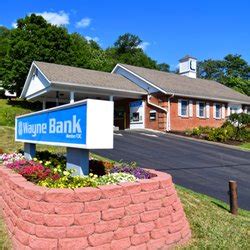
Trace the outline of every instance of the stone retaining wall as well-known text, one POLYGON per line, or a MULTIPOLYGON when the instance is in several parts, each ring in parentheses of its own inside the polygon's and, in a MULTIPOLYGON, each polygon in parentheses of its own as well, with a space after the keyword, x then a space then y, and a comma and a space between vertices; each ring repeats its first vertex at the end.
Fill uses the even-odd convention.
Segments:
POLYGON ((0 165, 0 207, 15 249, 86 249, 157 249, 185 243, 192 235, 180 201, 173 185, 171 176, 164 173, 153 171, 157 176, 149 180, 144 180, 134 183, 125 183, 118 185, 108 185, 97 188, 61 189, 50 189, 37 186, 27 181, 23 177, 0 165))

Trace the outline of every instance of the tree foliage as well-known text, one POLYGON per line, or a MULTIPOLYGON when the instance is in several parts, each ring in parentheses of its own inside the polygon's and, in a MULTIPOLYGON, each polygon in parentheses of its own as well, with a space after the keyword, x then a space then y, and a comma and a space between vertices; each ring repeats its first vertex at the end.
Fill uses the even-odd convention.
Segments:
POLYGON ((250 67, 246 61, 239 55, 235 55, 229 54, 222 60, 215 60, 209 59, 198 63, 198 73, 200 77, 206 79, 215 80, 227 86, 247 95, 250 95, 250 67))
MULTIPOLYGON (((112 47, 104 51, 94 40, 87 41, 84 37, 77 33, 70 34, 64 27, 58 27, 47 22, 43 17, 33 14, 17 20, 17 28, 9 30, 4 27, 0 27, 0 77, 3 87, 13 92, 15 91, 20 94, 29 70, 31 64, 34 60, 67 65, 110 72, 118 62, 156 69, 160 69, 155 61, 148 57, 139 46, 142 41, 138 36, 127 33, 119 37, 112 47)), ((165 68, 167 70, 167 63, 165 68)))

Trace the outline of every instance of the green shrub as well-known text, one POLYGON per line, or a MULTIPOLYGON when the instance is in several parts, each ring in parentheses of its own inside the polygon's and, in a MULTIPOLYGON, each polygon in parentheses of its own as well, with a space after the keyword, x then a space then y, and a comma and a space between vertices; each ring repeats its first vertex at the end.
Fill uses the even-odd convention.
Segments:
POLYGON ((200 136, 201 135, 201 131, 200 127, 197 127, 193 129, 191 134, 195 136, 200 136))
POLYGON ((243 142, 247 142, 250 141, 250 131, 249 124, 250 116, 247 114, 242 113, 240 114, 232 114, 229 118, 222 126, 218 128, 204 127, 199 126, 190 131, 186 132, 187 135, 191 135, 195 136, 212 141, 219 142, 225 142, 229 140, 239 141, 243 142))
POLYGON ((250 115, 245 113, 233 113, 235 114, 231 114, 228 118, 228 121, 232 124, 233 124, 237 127, 239 128, 248 126, 250 123, 250 115))
POLYGON ((227 129, 225 128, 213 128, 213 130, 212 128, 208 134, 208 140, 212 141, 225 142, 229 139, 230 139, 230 135, 227 129))

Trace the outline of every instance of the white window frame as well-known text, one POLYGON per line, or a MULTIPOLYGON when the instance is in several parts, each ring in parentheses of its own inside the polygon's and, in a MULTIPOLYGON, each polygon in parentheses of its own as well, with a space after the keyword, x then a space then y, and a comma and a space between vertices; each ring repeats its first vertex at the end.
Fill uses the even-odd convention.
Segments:
POLYGON ((152 121, 156 121, 157 119, 157 114, 156 110, 150 110, 149 113, 149 120, 152 121), (151 114, 154 114, 155 116, 154 120, 151 116, 151 114))
POLYGON ((187 117, 185 118, 189 117, 189 100, 187 99, 178 99, 178 115, 181 117, 187 117), (183 100, 185 102, 187 102, 187 106, 186 115, 182 115, 182 104, 183 100))
POLYGON ((197 101, 196 104, 197 105, 196 108, 196 116, 199 118, 206 118, 206 102, 202 101, 197 101), (200 116, 200 106, 201 102, 204 106, 204 115, 202 116, 200 116))
POLYGON ((210 117, 210 103, 208 102, 206 102, 206 118, 209 119, 210 117))
POLYGON ((193 117, 193 101, 191 100, 189 100, 189 108, 188 106, 189 113, 189 117, 193 117))
POLYGON ((214 103, 214 119, 220 120, 221 118, 222 120, 222 104, 218 103, 214 103), (219 105, 220 107, 220 115, 218 118, 216 115, 216 106, 219 105))

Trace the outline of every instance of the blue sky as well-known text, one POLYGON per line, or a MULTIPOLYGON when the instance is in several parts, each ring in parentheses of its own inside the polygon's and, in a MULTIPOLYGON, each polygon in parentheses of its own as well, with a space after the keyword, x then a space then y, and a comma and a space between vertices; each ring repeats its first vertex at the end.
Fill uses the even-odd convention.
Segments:
POLYGON ((51 22, 60 25, 65 25, 71 33, 76 31, 89 38, 95 39, 104 48, 114 43, 118 36, 126 32, 130 32, 138 35, 144 41, 143 48, 148 55, 160 62, 165 62, 171 65, 172 70, 178 64, 178 60, 185 55, 189 54, 196 57, 200 60, 211 58, 216 59, 220 59, 229 53, 240 54, 250 63, 250 0, 240 0, 236 1, 230 0, 209 0, 205 1, 191 0, 190 1, 184 0, 173 1, 161 0, 128 0, 124 1, 98 0, 31 0, 6 0, 1 2, 0 15, 0 24, 9 27, 13 25, 17 19, 31 13, 40 13, 51 22))

